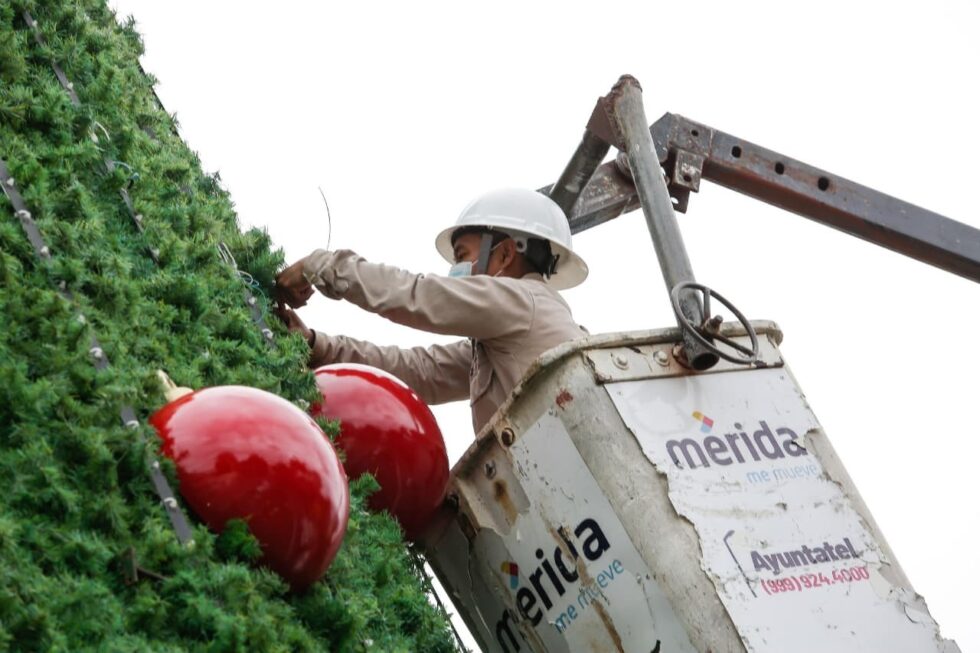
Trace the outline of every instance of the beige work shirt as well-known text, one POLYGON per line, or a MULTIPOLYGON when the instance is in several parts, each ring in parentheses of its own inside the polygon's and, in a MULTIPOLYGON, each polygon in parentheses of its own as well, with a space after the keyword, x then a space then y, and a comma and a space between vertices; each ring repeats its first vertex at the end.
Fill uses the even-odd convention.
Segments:
POLYGON ((394 267, 368 262, 350 250, 329 251, 317 250, 305 261, 304 276, 328 298, 344 299, 399 324, 439 334, 460 336, 466 339, 451 344, 409 348, 377 345, 345 336, 332 336, 317 332, 311 356, 311 367, 343 361, 375 366, 400 378, 429 405, 470 398, 474 432, 478 432, 490 419, 534 360, 543 352, 563 342, 585 336, 586 332, 574 322, 568 305, 540 274, 529 274, 519 279, 481 275, 455 278, 411 273, 394 267))

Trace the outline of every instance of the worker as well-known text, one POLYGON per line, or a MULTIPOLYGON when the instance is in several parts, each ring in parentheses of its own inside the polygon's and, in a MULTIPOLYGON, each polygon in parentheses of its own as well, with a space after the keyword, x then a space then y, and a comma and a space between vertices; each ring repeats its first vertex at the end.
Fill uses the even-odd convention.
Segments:
POLYGON ((574 321, 569 307, 556 291, 580 284, 589 272, 583 260, 573 252, 568 221, 560 207, 545 195, 525 189, 504 189, 482 195, 463 210, 455 225, 441 232, 436 240, 436 249, 451 265, 448 276, 414 274, 391 266, 371 263, 349 250, 328 251, 319 249, 287 268, 276 278, 280 316, 291 331, 304 334, 311 348, 310 367, 333 363, 358 363, 377 367, 399 377, 429 405, 469 398, 475 433, 488 422, 539 354, 559 344, 587 334, 574 321), (464 339, 450 344, 405 349, 393 346, 380 346, 345 336, 329 335, 309 329, 296 313, 282 304, 300 307, 313 295, 313 287, 331 299, 344 299, 399 324, 439 334, 459 336, 464 339))

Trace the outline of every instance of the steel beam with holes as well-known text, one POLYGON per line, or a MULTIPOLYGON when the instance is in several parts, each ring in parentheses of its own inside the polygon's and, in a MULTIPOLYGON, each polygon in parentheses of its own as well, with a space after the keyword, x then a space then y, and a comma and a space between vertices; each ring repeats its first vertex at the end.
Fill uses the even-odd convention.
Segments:
MULTIPOLYGON (((980 230, 725 133, 668 112, 650 127, 659 160, 667 172, 668 189, 677 212, 686 212, 690 192, 698 192, 701 179, 707 180, 974 281, 980 282, 980 230)), ((577 196, 563 198, 565 206, 572 205, 569 218, 573 233, 584 231, 639 207, 639 200, 625 161, 621 157, 599 166, 577 196)))

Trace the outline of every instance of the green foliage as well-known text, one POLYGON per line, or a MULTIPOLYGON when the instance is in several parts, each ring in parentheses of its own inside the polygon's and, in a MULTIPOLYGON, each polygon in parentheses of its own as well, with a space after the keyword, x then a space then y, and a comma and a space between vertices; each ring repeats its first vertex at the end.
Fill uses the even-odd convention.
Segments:
POLYGON ((260 543, 250 533, 247 522, 241 519, 232 519, 225 523, 224 529, 217 538, 215 545, 215 551, 220 559, 228 561, 255 562, 261 558, 262 554, 260 543))
POLYGON ((292 595, 279 577, 253 564, 260 550, 243 522, 231 524, 220 537, 196 523, 193 549, 180 547, 151 485, 144 462, 157 441, 152 429, 128 430, 119 424, 119 406, 134 405, 143 421, 164 403, 154 373, 164 368, 179 385, 194 387, 239 384, 261 388, 295 401, 316 399, 315 383, 305 367, 306 345, 274 323, 276 347, 269 348, 252 322, 242 297, 242 279, 219 259, 215 246, 223 241, 253 280, 261 306, 268 313, 267 294, 282 257, 262 231, 239 232, 230 198, 176 134, 172 119, 156 105, 151 79, 136 64, 143 46, 130 21, 119 25, 103 0, 0 3, 0 151, 53 251, 50 264, 39 263, 5 200, 0 205, 0 487, 0 651, 453 651, 445 619, 427 601, 422 581, 392 519, 365 511, 365 500, 377 485, 368 477, 352 483, 351 519, 343 548, 325 578, 302 595, 292 595), (74 84, 82 105, 73 107, 49 66, 56 59, 74 84), (112 364, 97 373, 87 353, 94 332, 112 364), (136 231, 118 193, 125 186, 144 221, 145 233, 136 231), (132 584, 124 571, 131 548, 140 566, 154 573, 132 584), (36 44, 19 11, 27 7, 39 21, 46 45, 36 44), (55 292, 60 280, 75 294, 73 304, 55 292), (160 267, 146 254, 150 247, 159 250, 160 267), (120 162, 107 173, 104 159, 120 162))

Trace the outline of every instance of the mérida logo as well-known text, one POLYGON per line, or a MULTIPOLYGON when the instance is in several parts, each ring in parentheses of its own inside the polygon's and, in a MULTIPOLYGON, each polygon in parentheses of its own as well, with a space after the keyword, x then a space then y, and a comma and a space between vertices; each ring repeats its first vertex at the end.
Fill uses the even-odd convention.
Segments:
POLYGON ((671 439, 666 442, 666 452, 671 461, 678 467, 683 468, 686 462, 686 468, 709 467, 713 464, 723 466, 745 463, 751 461, 774 460, 782 458, 808 456, 808 451, 796 441, 798 436, 793 430, 784 426, 772 430, 766 421, 759 421, 760 428, 754 431, 751 437, 739 422, 734 423, 735 432, 725 433, 721 436, 711 435, 695 438, 671 439))
MULTIPOLYGON (((599 560, 610 547, 609 541, 596 520, 588 517, 576 526, 571 537, 564 526, 557 531, 572 559, 567 559, 561 547, 557 545, 548 555, 540 548, 535 551, 535 556, 539 563, 517 590, 514 596, 518 612, 534 626, 539 625, 547 611, 552 609, 556 602, 568 592, 579 579, 576 563, 581 556, 591 562, 599 560)), ((495 627, 497 642, 505 653, 520 652, 522 648, 518 638, 523 639, 519 629, 515 629, 517 618, 510 610, 504 610, 495 627)))

